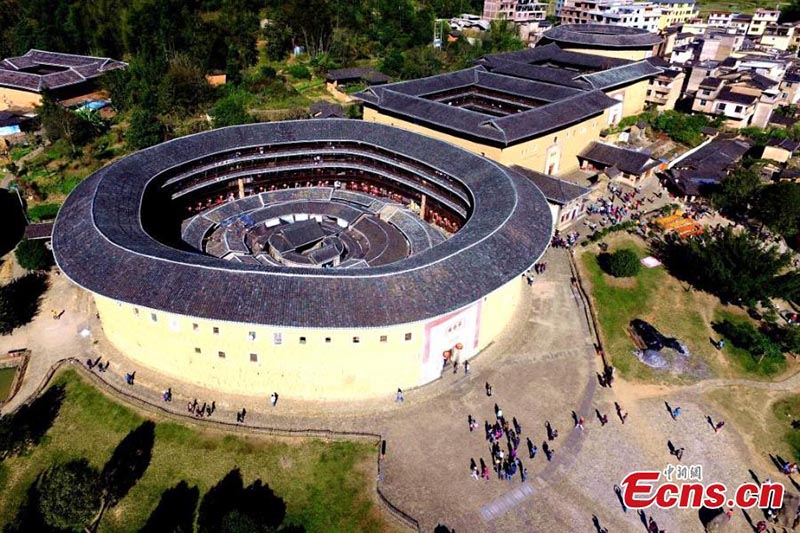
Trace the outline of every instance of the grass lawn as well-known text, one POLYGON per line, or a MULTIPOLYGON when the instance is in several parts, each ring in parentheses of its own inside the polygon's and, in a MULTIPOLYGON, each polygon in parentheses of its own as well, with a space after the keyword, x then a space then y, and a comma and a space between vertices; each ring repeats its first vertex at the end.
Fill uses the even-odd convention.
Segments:
POLYGON ((792 421, 800 419, 800 395, 789 395, 775 402, 772 406, 772 412, 775 418, 775 422, 781 429, 780 433, 784 441, 790 448, 792 455, 791 459, 786 457, 783 459, 790 460, 800 461, 800 429, 794 429, 791 425, 792 421))
MULTIPOLYGON (((179 423, 157 420, 151 461, 144 475, 118 505, 107 512, 100 525, 100 532, 138 531, 158 504, 162 493, 183 481, 199 489, 200 498, 232 469, 240 468, 246 486, 259 478, 285 500, 287 508, 286 523, 301 525, 308 531, 385 531, 396 529, 382 517, 373 496, 375 450, 373 444, 356 442, 325 442, 314 439, 305 440, 226 435, 219 432, 192 428, 179 423)), ((121 439, 145 420, 141 415, 101 394, 73 371, 66 371, 54 382, 65 386, 66 398, 55 421, 42 442, 23 457, 13 457, 0 464, 0 526, 12 519, 28 488, 41 471, 54 463, 84 457, 94 466, 101 469, 121 439)))
MULTIPOLYGON (((675 337, 685 344, 694 358, 699 358, 706 363, 715 375, 739 375, 744 373, 740 368, 727 365, 708 340, 715 334, 710 326, 716 310, 723 307, 715 297, 689 288, 667 273, 663 266, 651 269, 643 268, 636 277, 617 279, 603 273, 597 261, 598 247, 594 245, 581 250, 578 257, 584 280, 589 282, 587 289, 592 296, 606 352, 610 356, 612 364, 627 378, 649 381, 684 381, 689 378, 658 373, 640 362, 632 353, 635 347, 627 332, 628 323, 636 317, 650 322, 664 335, 675 337)), ((647 256, 647 251, 644 242, 628 235, 618 234, 605 238, 611 251, 624 247, 633 248, 640 257, 647 256)))

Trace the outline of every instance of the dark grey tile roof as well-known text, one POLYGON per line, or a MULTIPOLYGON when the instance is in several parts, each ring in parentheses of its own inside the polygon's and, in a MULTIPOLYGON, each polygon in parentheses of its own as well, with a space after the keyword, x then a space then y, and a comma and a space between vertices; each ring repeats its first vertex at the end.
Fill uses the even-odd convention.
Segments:
POLYGON ((791 126, 799 121, 797 118, 784 116, 773 113, 769 119, 769 123, 778 125, 787 126, 791 126))
POLYGON ((684 194, 695 196, 704 193, 706 188, 718 185, 727 175, 733 164, 739 161, 752 147, 754 143, 747 139, 717 138, 693 153, 676 163, 667 174, 670 181, 684 194))
POLYGON ((747 83, 763 91, 777 86, 779 85, 779 81, 774 80, 766 76, 753 72, 748 74, 747 78, 747 83))
POLYGON ((769 146, 781 148, 790 152, 794 152, 800 150, 800 141, 798 141, 787 138, 783 139, 773 138, 767 142, 768 147, 769 146))
POLYGON ((555 43, 549 43, 518 51, 486 55, 483 59, 490 62, 498 60, 537 65, 555 64, 572 67, 577 70, 587 70, 605 69, 632 63, 632 61, 626 59, 602 56, 596 54, 575 52, 563 49, 555 43))
POLYGON ((503 146, 507 146, 569 125, 599 114, 618 103, 600 91, 580 91, 576 89, 489 73, 482 65, 448 74, 371 88, 355 95, 369 106, 373 106, 385 113, 396 116, 440 130, 503 146), (510 94, 551 101, 545 105, 502 117, 498 117, 424 98, 422 96, 463 87, 485 87, 510 94))
POLYGON ((510 168, 533 182, 544 194, 548 201, 560 205, 564 205, 571 201, 581 197, 589 193, 591 189, 561 179, 520 166, 515 165, 510 168))
POLYGON ((344 110, 341 105, 324 101, 317 101, 310 106, 310 114, 312 118, 344 118, 345 116, 344 110))
POLYGON ((722 85, 724 80, 716 77, 705 77, 701 82, 699 86, 701 88, 715 89, 722 85))
POLYGON ((561 24, 544 33, 542 37, 542 42, 557 42, 566 44, 627 49, 635 49, 648 48, 661 42, 661 38, 657 34, 634 28, 615 25, 581 24, 561 24))
POLYGON ((111 70, 127 67, 125 63, 108 58, 58 53, 32 49, 22 56, 3 59, 0 63, 0 86, 4 86, 28 91, 39 92, 46 89, 57 89, 82 83, 89 79, 98 77, 111 70), (23 71, 36 67, 58 67, 63 70, 42 74, 23 71))
POLYGON ((24 238, 32 240, 41 239, 50 239, 52 235, 54 223, 52 222, 45 222, 43 223, 33 223, 26 226, 24 233, 24 238))
POLYGON ((722 101, 745 105, 751 105, 758 100, 757 96, 734 92, 728 88, 723 88, 720 92, 716 99, 722 101))
POLYGON ((800 82, 800 72, 794 71, 790 72, 787 72, 784 76, 782 81, 785 82, 790 82, 794 83, 796 82, 800 82))
POLYGON ((54 228, 53 245, 58 266, 74 282, 92 292, 143 307, 213 320, 313 328, 376 327, 427 320, 467 306, 519 276, 541 256, 552 236, 552 217, 543 193, 529 181, 491 161, 432 138, 381 125, 360 121, 330 119, 266 123, 220 129, 180 138, 128 156, 96 172, 77 187, 62 207, 54 228), (472 212, 462 229, 438 245, 406 259, 371 268, 322 270, 238 263, 168 246, 146 234, 140 219, 142 194, 152 177, 164 170, 215 152, 232 156, 244 147, 271 147, 311 140, 331 142, 350 140, 369 146, 379 146, 455 177, 471 192, 472 212))
POLYGON ((343 81, 362 80, 368 83, 375 84, 388 83, 392 78, 372 68, 354 68, 334 69, 329 71, 326 75, 326 80, 330 82, 334 81, 345 82, 343 81))
POLYGON ((582 80, 576 79, 575 72, 549 67, 520 62, 506 60, 489 56, 481 60, 481 64, 488 70, 494 73, 513 76, 519 78, 532 80, 581 89, 589 89, 589 84, 582 80))
POLYGON ((654 77, 662 72, 662 69, 655 66, 646 61, 640 61, 638 62, 612 68, 589 74, 585 74, 579 77, 590 83, 594 88, 603 89, 609 89, 636 81, 654 77))
POLYGON ((634 175, 639 175, 651 168, 658 165, 658 161, 652 159, 648 153, 633 150, 595 141, 584 150, 578 157, 607 167, 614 166, 623 172, 634 175))

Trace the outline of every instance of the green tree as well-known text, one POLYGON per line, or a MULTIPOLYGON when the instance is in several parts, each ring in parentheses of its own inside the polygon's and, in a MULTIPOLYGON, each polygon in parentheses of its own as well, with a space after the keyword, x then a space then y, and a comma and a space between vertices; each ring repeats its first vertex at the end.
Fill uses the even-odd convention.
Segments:
POLYGON ((763 242, 746 232, 735 233, 727 227, 716 238, 706 235, 684 241, 678 241, 664 244, 662 255, 669 268, 677 275, 686 279, 699 288, 717 295, 725 301, 749 305, 777 296, 781 286, 781 273, 791 264, 791 254, 782 254, 773 246, 764 246, 763 242))
POLYGON ((55 466, 45 473, 38 486, 38 508, 45 523, 54 528, 70 530, 82 530, 92 518, 98 509, 100 492, 99 485, 99 473, 84 458, 55 466))
POLYGON ((183 53, 174 55, 169 61, 167 70, 159 86, 159 103, 158 108, 164 112, 172 112, 182 116, 195 112, 208 101, 211 95, 211 88, 205 78, 203 68, 188 55, 183 53))
POLYGON ((641 266, 638 256, 634 250, 627 248, 622 248, 610 254, 603 254, 599 257, 600 263, 604 270, 614 277, 633 277, 639 273, 641 266))
POLYGON ((800 226, 800 184, 792 182, 779 182, 779 183, 767 185, 760 191, 752 214, 772 230, 788 237, 797 234, 800 226))
POLYGON ((291 49, 292 43, 292 30, 283 20, 277 19, 273 19, 264 28, 263 33, 265 44, 264 50, 268 58, 273 61, 279 61, 283 59, 291 49))
POLYGON ((761 181, 754 169, 737 168, 732 174, 722 181, 718 191, 713 195, 712 200, 717 207, 727 213, 735 215, 740 214, 745 214, 749 207, 756 197, 756 193, 761 186, 761 181))
POLYGON ((77 146, 85 144, 93 135, 93 126, 79 115, 61 106, 49 93, 45 92, 42 98, 42 103, 36 110, 47 138, 52 142, 62 139, 69 143, 73 152, 77 151, 77 146))
POLYGON ((776 344, 768 337, 760 332, 755 326, 748 322, 740 321, 734 321, 726 319, 720 323, 714 324, 714 329, 718 332, 726 337, 733 345, 745 350, 761 365, 766 360, 769 366, 773 367, 777 364, 782 366, 784 359, 780 347, 776 344))
MULTIPOLYGON (((0 288, 0 335, 5 335, 10 334, 17 325, 16 310, 13 302, 4 286, 0 288)), ((4 440, 0 435, 0 441, 4 440)))
POLYGON ((800 354, 800 328, 793 325, 773 325, 767 329, 767 334, 773 342, 777 344, 783 353, 800 354))
POLYGON ((154 112, 141 107, 137 107, 132 111, 129 127, 125 135, 127 144, 134 149, 142 149, 159 143, 164 140, 164 127, 154 112))
POLYGON ((429 46, 420 46, 409 50, 404 53, 404 61, 402 75, 403 79, 413 79, 430 76, 438 74, 442 71, 443 61, 443 57, 442 53, 429 46))
POLYGON ((790 3, 784 4, 781 8, 780 22, 794 22, 800 19, 800 1, 796 0, 792 0, 790 3))
POLYGON ((33 240, 23 239, 17 246, 15 253, 16 258, 20 266, 29 271, 43 270, 48 268, 52 265, 53 261, 52 253, 47 248, 44 240, 33 240))
POLYGON ((212 111, 213 128, 252 123, 254 118, 246 111, 246 105, 247 95, 240 91, 233 91, 216 102, 212 111))
POLYGON ((486 52, 493 53, 522 50, 525 46, 519 36, 519 32, 517 26, 511 21, 504 19, 498 19, 490 21, 490 29, 484 39, 487 48, 486 52))

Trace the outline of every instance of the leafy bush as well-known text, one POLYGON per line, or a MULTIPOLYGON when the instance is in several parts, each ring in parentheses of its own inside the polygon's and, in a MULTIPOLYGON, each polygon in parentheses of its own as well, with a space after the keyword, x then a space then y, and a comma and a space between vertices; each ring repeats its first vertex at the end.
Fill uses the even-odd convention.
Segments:
POLYGON ((15 253, 18 263, 27 270, 35 271, 36 270, 43 270, 49 267, 52 263, 53 259, 52 254, 47 248, 44 240, 33 240, 23 239, 17 246, 15 253))
POLYGON ((736 347, 748 352, 762 373, 771 374, 780 371, 785 365, 785 360, 780 347, 748 321, 735 321, 727 318, 720 322, 713 324, 714 330, 724 336, 736 347))
POLYGON ((130 125, 125 135, 127 143, 131 148, 138 149, 142 149, 159 143, 164 140, 164 128, 155 113, 151 110, 141 107, 136 107, 131 114, 130 125))
POLYGON ((213 125, 216 128, 242 124, 247 124, 253 122, 253 117, 247 112, 246 107, 248 96, 247 94, 239 91, 233 91, 216 102, 212 111, 213 125))
POLYGON ((287 72, 293 77, 297 79, 311 79, 311 74, 308 68, 304 65, 292 65, 287 68, 287 72))
POLYGON ((54 204, 50 203, 48 204, 40 204, 32 206, 28 210, 28 216, 32 221, 37 222, 45 220, 51 220, 55 218, 60 208, 60 204, 54 204))
POLYGON ((632 277, 638 274, 641 267, 638 256, 634 250, 627 248, 622 248, 610 254, 599 254, 598 261, 601 267, 609 274, 615 277, 632 277))
POLYGON ((46 473, 40 482, 38 504, 38 509, 45 523, 53 528, 70 530, 83 529, 94 515, 99 507, 99 496, 98 473, 84 458, 54 467, 46 473))
POLYGON ((588 237, 591 242, 597 242, 603 239, 607 235, 617 232, 621 231, 625 231, 633 229, 637 226, 637 223, 633 221, 627 221, 620 224, 616 224, 594 232, 593 234, 588 237))

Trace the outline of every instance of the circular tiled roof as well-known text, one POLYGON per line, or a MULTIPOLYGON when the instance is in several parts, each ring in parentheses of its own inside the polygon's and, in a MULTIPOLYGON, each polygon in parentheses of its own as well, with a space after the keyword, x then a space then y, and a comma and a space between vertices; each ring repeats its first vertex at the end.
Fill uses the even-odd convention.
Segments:
POLYGON ((462 308, 478 300, 528 269, 543 254, 552 234, 552 216, 544 196, 534 184, 494 162, 438 140, 383 125, 351 120, 305 120, 232 127, 184 137, 132 154, 96 172, 77 187, 61 209, 54 228, 53 245, 58 266, 74 282, 92 292, 116 300, 172 313, 216 320, 298 327, 342 328, 347 327, 374 327, 421 321, 462 308), (159 241, 144 229, 141 218, 146 189, 161 172, 212 154, 263 146, 266 151, 300 141, 357 142, 401 155, 456 178, 469 194, 472 204, 468 219, 461 229, 439 245, 390 264, 368 268, 324 270, 236 263, 159 241))

